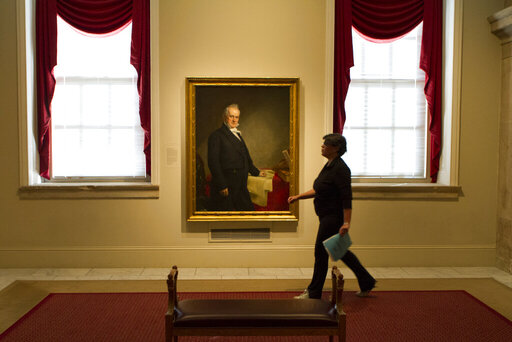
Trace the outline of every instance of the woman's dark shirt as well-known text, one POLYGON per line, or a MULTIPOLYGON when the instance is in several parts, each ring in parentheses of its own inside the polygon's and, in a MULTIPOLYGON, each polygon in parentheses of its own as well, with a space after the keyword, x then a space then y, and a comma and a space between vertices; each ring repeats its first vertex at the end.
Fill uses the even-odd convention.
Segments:
POLYGON ((314 182, 313 187, 315 191, 314 204, 316 214, 320 217, 333 214, 343 216, 343 209, 352 209, 351 173, 349 168, 341 158, 335 158, 330 165, 326 164, 314 182))

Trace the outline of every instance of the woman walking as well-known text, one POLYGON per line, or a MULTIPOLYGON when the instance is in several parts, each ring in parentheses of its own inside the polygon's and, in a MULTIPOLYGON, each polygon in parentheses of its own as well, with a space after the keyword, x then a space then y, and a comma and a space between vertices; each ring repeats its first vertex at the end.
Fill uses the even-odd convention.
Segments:
MULTIPOLYGON (((313 298, 321 298, 322 292, 328 269, 328 255, 324 248, 322 242, 337 233, 344 236, 350 228, 352 209, 351 171, 341 157, 346 151, 346 139, 340 134, 334 133, 323 136, 322 155, 328 160, 315 181, 311 190, 288 198, 290 204, 300 199, 314 198, 315 211, 320 221, 315 244, 315 259, 313 276, 310 284, 303 294, 294 297, 298 299, 313 298)), ((349 249, 341 260, 353 271, 357 278, 360 289, 357 295, 365 298, 375 286, 376 281, 362 265, 354 254, 349 249)))

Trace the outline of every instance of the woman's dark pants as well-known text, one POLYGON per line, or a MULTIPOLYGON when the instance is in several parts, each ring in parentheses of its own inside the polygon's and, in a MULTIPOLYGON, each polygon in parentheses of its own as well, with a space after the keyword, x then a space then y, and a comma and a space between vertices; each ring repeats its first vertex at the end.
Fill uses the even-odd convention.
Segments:
MULTIPOLYGON (((339 228, 343 225, 343 217, 338 215, 329 215, 321 217, 315 245, 315 260, 313 277, 308 287, 309 295, 310 298, 321 298, 322 292, 328 269, 328 255, 322 243, 326 239, 339 232, 339 228)), ((362 265, 354 254, 349 249, 341 260, 350 268, 357 278, 361 291, 371 290, 375 284, 375 280, 362 265)))

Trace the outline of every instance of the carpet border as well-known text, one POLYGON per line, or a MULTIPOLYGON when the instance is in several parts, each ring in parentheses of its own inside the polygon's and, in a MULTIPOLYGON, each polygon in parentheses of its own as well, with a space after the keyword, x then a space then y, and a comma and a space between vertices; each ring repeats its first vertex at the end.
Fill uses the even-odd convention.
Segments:
POLYGON ((41 306, 52 297, 53 297, 54 293, 50 293, 47 295, 39 302, 32 308, 21 317, 17 320, 3 332, 0 335, 0 339, 1 339, 7 336, 10 332, 12 330, 18 326, 20 324, 27 319, 41 306))
POLYGON ((482 306, 483 306, 487 309, 492 312, 511 326, 512 326, 512 321, 489 306, 482 301, 477 298, 468 292, 464 290, 462 290, 465 294, 478 303, 482 306))

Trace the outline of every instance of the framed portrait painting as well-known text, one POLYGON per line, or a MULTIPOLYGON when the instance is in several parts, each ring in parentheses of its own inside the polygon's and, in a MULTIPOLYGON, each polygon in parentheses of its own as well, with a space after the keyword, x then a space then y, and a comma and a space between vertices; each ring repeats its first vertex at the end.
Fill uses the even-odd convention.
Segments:
POLYGON ((298 144, 299 78, 186 78, 187 168, 187 221, 298 221, 298 204, 289 205, 286 198, 297 193, 298 181, 298 144))

